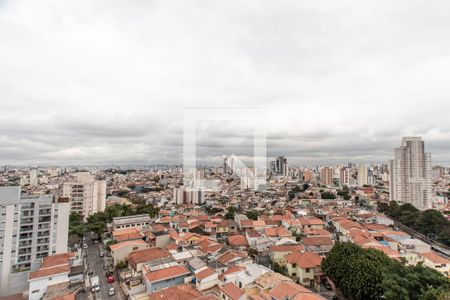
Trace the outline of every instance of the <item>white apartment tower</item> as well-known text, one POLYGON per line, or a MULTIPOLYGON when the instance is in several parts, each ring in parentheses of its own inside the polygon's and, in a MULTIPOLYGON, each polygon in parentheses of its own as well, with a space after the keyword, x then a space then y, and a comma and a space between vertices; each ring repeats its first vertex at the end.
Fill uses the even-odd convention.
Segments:
POLYGON ((432 193, 431 168, 431 155, 425 151, 424 141, 419 137, 403 137, 402 142, 400 147, 395 149, 395 155, 394 159, 390 161, 390 201, 396 201, 400 204, 409 203, 420 209, 427 209, 432 207, 433 200, 432 193))
MULTIPOLYGON (((24 278, 18 274, 24 273, 34 266, 37 261, 49 255, 67 252, 70 205, 67 198, 61 198, 57 200, 51 195, 21 195, 21 189, 18 185, 8 187, 0 187, 0 296, 7 294, 9 292, 21 292, 13 289, 21 285, 17 278, 24 278)), ((27 285, 26 277, 23 283, 27 285)))
POLYGON ((368 184, 368 172, 366 164, 362 163, 360 163, 359 165, 358 163, 357 179, 357 183, 359 187, 361 187, 368 184))
POLYGON ((74 182, 67 182, 63 184, 63 197, 68 197, 71 204, 71 210, 82 215, 85 219, 94 213, 104 211, 106 199, 106 182, 103 180, 95 180, 93 175, 88 172, 77 172, 77 180, 74 182))

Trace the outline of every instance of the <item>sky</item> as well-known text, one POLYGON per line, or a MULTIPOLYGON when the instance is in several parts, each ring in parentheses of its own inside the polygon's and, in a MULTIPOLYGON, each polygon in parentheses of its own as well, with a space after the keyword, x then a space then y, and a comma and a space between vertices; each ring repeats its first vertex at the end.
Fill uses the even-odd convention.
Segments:
POLYGON ((0 0, 0 165, 75 164, 132 164, 183 163, 183 116, 188 109, 220 111, 226 109, 264 111, 264 120, 257 125, 244 121, 217 120, 215 114, 210 116, 211 121, 198 121, 197 126, 197 160, 206 164, 220 164, 224 156, 232 153, 245 157, 252 156, 254 125, 266 131, 268 160, 279 155, 285 155, 291 165, 339 164, 350 161, 382 163, 393 157, 393 149, 399 146, 402 136, 415 135, 422 136, 435 164, 450 165, 450 32, 450 1, 383 0, 377 1, 297 1, 196 1, 110 0, 48 1, 0 0))

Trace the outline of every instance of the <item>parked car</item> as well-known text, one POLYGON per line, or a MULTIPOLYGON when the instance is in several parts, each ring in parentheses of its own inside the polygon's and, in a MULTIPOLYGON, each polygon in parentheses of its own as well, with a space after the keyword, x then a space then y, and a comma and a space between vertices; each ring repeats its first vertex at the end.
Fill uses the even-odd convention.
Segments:
POLYGON ((108 283, 113 283, 114 282, 114 278, 112 274, 111 274, 107 276, 107 279, 108 283))
POLYGON ((105 253, 104 252, 100 252, 99 256, 102 257, 106 256, 105 255, 105 253))
POLYGON ((88 248, 88 245, 87 244, 83 244, 83 248, 86 249, 88 248))
POLYGON ((108 294, 110 296, 114 296, 115 294, 115 288, 114 287, 110 287, 108 294))

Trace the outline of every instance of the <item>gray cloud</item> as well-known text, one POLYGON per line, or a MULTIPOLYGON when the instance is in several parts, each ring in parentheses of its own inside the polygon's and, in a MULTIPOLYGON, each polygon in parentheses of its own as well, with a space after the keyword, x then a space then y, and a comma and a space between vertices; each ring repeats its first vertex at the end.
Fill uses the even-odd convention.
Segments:
MULTIPOLYGON (((242 108, 267 109, 267 120, 259 125, 267 127, 268 156, 287 155, 293 163, 333 163, 357 160, 380 162, 389 158, 403 135, 422 135, 435 163, 449 164, 450 122, 446 112, 450 110, 450 55, 450 20, 447 15, 450 5, 447 1, 436 1, 431 4, 423 0, 411 1, 285 1, 281 3, 270 1, 170 1, 132 1, 83 0, 71 3, 50 1, 0 0, 0 164, 34 164, 38 163, 75 164, 135 163, 180 163, 182 159, 183 108, 242 108)), ((199 126, 197 147, 200 162, 219 163, 221 156, 232 153, 245 156, 252 155, 252 128, 231 122, 207 122, 199 126)))

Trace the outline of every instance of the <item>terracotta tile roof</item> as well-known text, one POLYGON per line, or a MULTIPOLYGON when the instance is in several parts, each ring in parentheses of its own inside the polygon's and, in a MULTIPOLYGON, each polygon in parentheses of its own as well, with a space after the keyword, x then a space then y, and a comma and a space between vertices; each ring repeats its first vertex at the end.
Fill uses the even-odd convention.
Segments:
POLYGON ((197 299, 203 295, 190 285, 184 284, 174 286, 149 294, 149 300, 192 300, 197 299))
POLYGON ((153 230, 151 231, 156 232, 160 232, 168 230, 169 229, 165 226, 161 224, 157 224, 153 226, 153 230))
POLYGON ((32 272, 30 272, 29 276, 29 280, 32 280, 37 278, 53 276, 57 274, 69 273, 70 272, 70 268, 69 264, 65 265, 61 265, 53 267, 41 268, 36 271, 32 272))
POLYGON ((314 253, 308 252, 299 253, 301 252, 296 252, 285 256, 286 261, 290 264, 297 264, 298 267, 303 268, 314 268, 320 266, 322 261, 322 257, 314 253))
POLYGON ((64 253, 48 256, 44 258, 43 257, 42 263, 39 268, 46 268, 61 265, 68 264, 70 258, 75 257, 75 253, 71 252, 67 252, 69 253, 64 253))
POLYGON ((213 228, 217 227, 217 224, 216 224, 212 222, 208 222, 204 224, 204 227, 207 228, 213 228))
POLYGON ((204 253, 213 253, 218 251, 224 247, 224 245, 222 244, 212 244, 214 245, 209 245, 211 246, 201 248, 200 251, 204 253))
POLYGON ((258 231, 251 229, 249 230, 247 230, 246 233, 249 237, 254 237, 252 238, 260 237, 261 235, 258 231))
POLYGON ((309 293, 300 293, 295 296, 292 300, 323 300, 326 299, 318 295, 311 292, 309 293))
POLYGON ((177 265, 175 266, 170 267, 162 269, 161 269, 145 274, 145 278, 150 282, 156 282, 167 279, 177 277, 184 275, 189 275, 190 271, 185 267, 183 266, 177 265))
POLYGON ((436 264, 450 264, 450 260, 447 259, 439 255, 435 252, 431 251, 431 252, 420 253, 420 257, 421 256, 427 259, 436 264))
POLYGON ((132 252, 129 255, 129 261, 131 265, 135 266, 140 263, 146 262, 171 256, 170 252, 166 249, 155 247, 151 248, 150 248, 132 252))
POLYGON ((222 273, 219 277, 219 279, 223 281, 223 280, 225 276, 226 275, 235 273, 239 272, 246 269, 244 268, 246 267, 236 266, 231 266, 226 272, 222 273))
POLYGON ((201 280, 206 278, 214 274, 217 274, 214 270, 208 267, 195 274, 195 276, 197 280, 201 280))
POLYGON ((304 231, 304 235, 305 233, 307 237, 312 237, 316 236, 323 237, 331 237, 331 233, 328 231, 324 229, 319 229, 305 228, 304 231))
POLYGON ((248 243, 246 237, 242 235, 232 235, 228 237, 228 241, 229 245, 234 246, 248 246, 248 243))
POLYGON ((266 225, 265 221, 259 220, 254 220, 253 223, 253 227, 265 227, 266 225))
POLYGON ((217 260, 218 261, 223 264, 225 265, 230 262, 237 258, 242 258, 247 257, 247 253, 239 252, 230 250, 220 256, 217 260))
POLYGON ((344 220, 336 222, 340 225, 339 226, 347 230, 351 229, 352 228, 357 228, 362 229, 362 226, 358 223, 351 220, 346 219, 344 220))
POLYGON ((240 221, 241 227, 253 227, 253 221, 251 220, 242 220, 240 221))
POLYGON ((333 241, 328 237, 305 237, 307 238, 303 238, 302 243, 306 246, 324 246, 333 245, 333 241))
POLYGON ((245 294, 243 290, 242 290, 234 284, 230 282, 230 283, 225 284, 221 289, 222 292, 230 298, 234 300, 236 300, 238 299, 245 294))
POLYGON ((165 247, 167 250, 176 250, 178 249, 178 245, 174 242, 173 242, 169 244, 165 247))
POLYGON ((275 228, 265 228, 264 230, 264 234, 269 237, 276 237, 277 235, 277 229, 275 228))
POLYGON ((50 300, 75 300, 76 296, 75 298, 75 293, 72 293, 68 294, 60 296, 55 297, 50 300))
POLYGON ((110 245, 110 249, 113 251, 114 251, 125 246, 135 246, 144 245, 148 245, 148 243, 142 240, 132 240, 130 241, 125 241, 115 244, 110 245))
MULTIPOLYGON (((315 295, 312 292, 304 287, 293 282, 282 281, 280 283, 270 290, 269 294, 271 295, 272 299, 278 300, 291 299, 298 296, 299 294, 304 295, 311 294, 315 295)), ((303 299, 301 298, 296 298, 299 299, 303 299)))
POLYGON ((134 234, 139 233, 139 230, 136 228, 128 228, 124 229, 117 229, 112 232, 113 237, 116 237, 122 235, 134 234))
POLYGON ((291 252, 295 251, 299 251, 300 252, 305 250, 304 246, 303 245, 299 245, 295 244, 297 245, 278 245, 272 246, 269 248, 270 252, 287 252, 291 251, 291 252))

